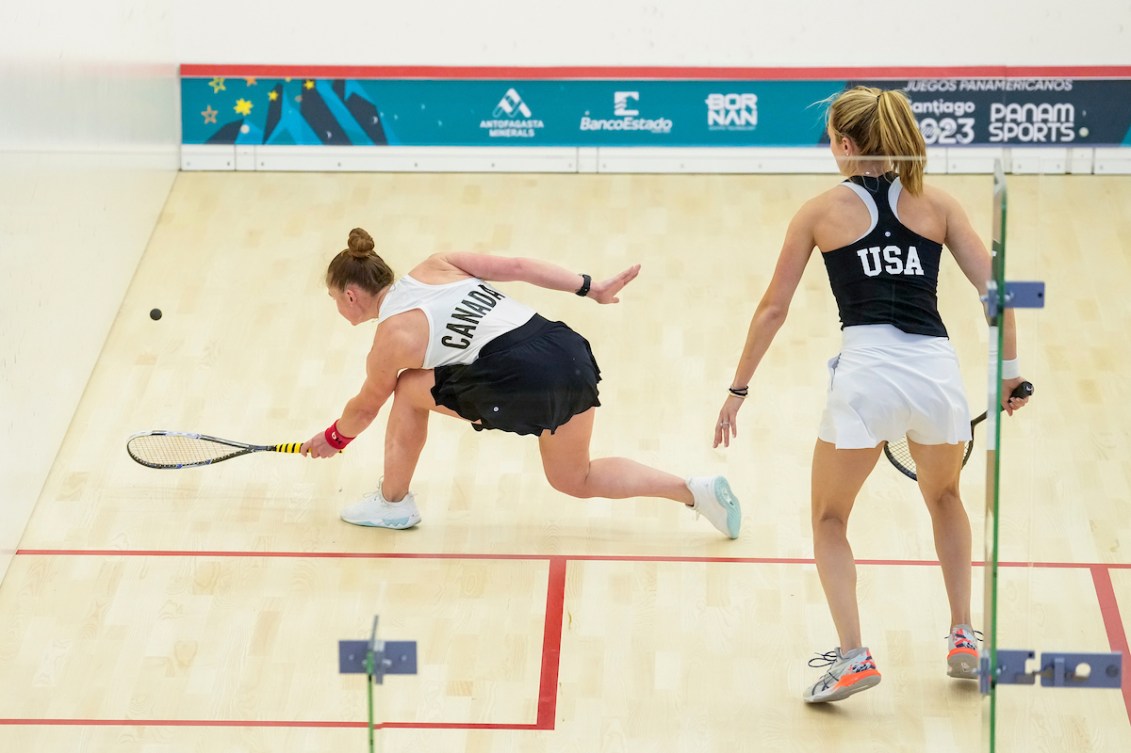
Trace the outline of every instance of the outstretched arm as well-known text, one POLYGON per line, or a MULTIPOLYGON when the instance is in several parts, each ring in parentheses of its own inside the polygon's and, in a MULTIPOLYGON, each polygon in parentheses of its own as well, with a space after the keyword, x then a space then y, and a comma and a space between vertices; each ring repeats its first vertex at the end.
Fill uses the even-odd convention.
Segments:
MULTIPOLYGON (((582 274, 572 272, 556 264, 531 258, 497 256, 464 252, 457 252, 443 255, 444 261, 470 275, 484 280, 505 282, 514 281, 525 282, 549 289, 575 293, 583 289, 584 281, 582 274)), ((618 293, 639 274, 640 265, 636 264, 618 274, 603 280, 592 280, 585 296, 603 304, 619 302, 618 293)))
POLYGON ((311 457, 333 457, 340 451, 337 447, 332 446, 326 435, 334 431, 348 442, 367 428, 376 418, 384 404, 394 392, 399 372, 412 357, 414 343, 404 333, 394 328, 385 330, 379 327, 366 362, 366 378, 359 392, 347 402, 340 417, 326 431, 317 433, 300 447, 300 452, 311 457))
POLYGON ((790 303, 815 245, 814 238, 815 206, 811 201, 800 209, 789 225, 773 276, 756 309, 749 325, 745 343, 731 385, 732 392, 726 399, 720 411, 714 434, 714 448, 722 444, 729 446, 730 439, 737 435, 736 417, 745 397, 744 393, 757 367, 786 318, 790 303), (735 391, 744 394, 736 396, 735 391))

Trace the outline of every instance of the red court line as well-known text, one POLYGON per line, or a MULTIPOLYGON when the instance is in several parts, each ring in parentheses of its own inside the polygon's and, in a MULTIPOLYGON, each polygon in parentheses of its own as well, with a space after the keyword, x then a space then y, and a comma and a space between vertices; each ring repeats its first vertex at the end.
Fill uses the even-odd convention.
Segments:
MULTIPOLYGON (((693 562, 753 564, 813 564, 813 560, 804 558, 737 558, 630 555, 576 555, 415 553, 379 553, 193 550, 19 549, 15 554, 27 556, 247 557, 299 558, 446 559, 547 561, 549 566, 537 719, 534 724, 391 722, 377 723, 376 728, 395 729, 523 730, 553 730, 555 726, 567 566, 569 561, 693 562)), ((365 722, 270 720, 216 720, 28 718, 0 718, 0 726, 93 726, 316 728, 366 728, 365 722)), ((1022 568, 1090 569, 1111 647, 1123 653, 1124 673, 1131 662, 1127 641, 1110 576, 1110 569, 1131 569, 1131 564, 1000 562, 999 567, 1022 568)), ((896 566, 938 566, 935 560, 859 559, 857 565, 896 566)), ((1131 722, 1131 687, 1125 683, 1122 689, 1128 716, 1131 722)))
POLYGON ((1131 666, 1131 651, 1112 582, 1109 568, 1102 566, 1095 566, 1091 570, 1096 593, 1108 638, 1111 650, 1122 654, 1121 690, 1129 720, 1131 723, 1131 684, 1127 679, 1128 671, 1131 666))
POLYGON ((16 549, 16 555, 48 556, 114 556, 137 557, 207 557, 325 559, 450 559, 547 561, 551 555, 529 554, 473 554, 404 552, 281 551, 229 550, 171 550, 65 549, 16 549))
MULTIPOLYGON (((561 559, 567 561, 708 563, 759 564, 814 564, 813 558, 769 557, 726 557, 702 555, 554 555, 530 553, 504 553, 496 554, 474 553, 295 551, 110 549, 50 549, 22 548, 15 551, 16 556, 197 557, 328 559, 430 559, 455 560, 546 561, 561 559)), ((1091 569, 1097 567, 1113 569, 1131 569, 1131 563, 1090 563, 1005 561, 997 563, 1000 568, 1091 569)), ((938 566, 938 560, 886 559, 858 558, 855 564, 869 566, 938 566)), ((984 562, 974 561, 974 566, 983 566, 984 562)))
POLYGON ((320 78, 513 80, 536 79, 596 79, 733 80, 823 80, 967 78, 1131 78, 1131 66, 926 66, 866 67, 707 67, 661 66, 398 66, 257 65, 252 64, 181 64, 181 77, 265 77, 320 78))
POLYGON ((115 726, 192 727, 269 727, 292 728, 364 728, 368 725, 364 722, 337 722, 312 720, 306 721, 253 720, 145 719, 37 718, 22 719, 10 718, 0 718, 0 726, 81 726, 100 727, 115 726))
MULTIPOLYGON (((94 727, 206 727, 227 728, 236 727, 259 728, 302 728, 365 729, 368 722, 301 720, 233 720, 169 719, 104 719, 62 718, 0 718, 0 726, 45 726, 50 727, 71 726, 94 727)), ((420 729, 499 730, 532 730, 538 728, 533 724, 449 723, 435 722, 389 722, 376 724, 375 728, 420 729)))
MULTIPOLYGON (((559 556, 542 556, 521 559, 547 559, 549 564, 541 667, 538 694, 538 709, 535 723, 467 723, 385 722, 375 724, 376 728, 399 729, 522 730, 553 730, 555 725, 563 623, 567 558, 559 556)), ((0 726, 144 726, 167 727, 255 727, 278 728, 366 728, 368 723, 356 722, 253 720, 202 720, 31 718, 0 718, 0 726)), ((29 550, 22 553, 49 554, 51 550, 29 550)), ((250 556, 255 553, 240 553, 240 556, 250 556)), ((88 554, 94 551, 78 552, 88 554)))
POLYGON ((557 696, 563 623, 567 558, 554 556, 550 559, 540 681, 537 720, 535 728, 542 730, 553 730, 555 725, 557 696))

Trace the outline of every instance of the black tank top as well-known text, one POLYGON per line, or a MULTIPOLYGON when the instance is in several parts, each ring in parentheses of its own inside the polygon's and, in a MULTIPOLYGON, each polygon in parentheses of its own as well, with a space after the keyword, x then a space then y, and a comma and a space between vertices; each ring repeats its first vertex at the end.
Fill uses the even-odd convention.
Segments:
POLYGON ((868 208, 872 218, 871 228, 862 238, 845 246, 822 254, 834 296, 837 302, 842 327, 872 324, 890 324, 907 333, 946 337, 947 332, 937 309, 937 287, 942 245, 913 232, 899 221, 894 210, 902 188, 897 175, 891 173, 880 177, 852 176, 844 184, 856 192, 868 208))

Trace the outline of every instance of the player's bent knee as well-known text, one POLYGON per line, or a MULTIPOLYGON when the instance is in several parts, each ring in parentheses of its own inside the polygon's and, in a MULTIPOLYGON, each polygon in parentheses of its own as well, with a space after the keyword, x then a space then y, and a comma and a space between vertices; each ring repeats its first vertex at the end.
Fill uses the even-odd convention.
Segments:
POLYGON ((552 474, 547 472, 546 477, 551 487, 560 492, 573 497, 582 499, 589 498, 593 496, 588 490, 584 476, 575 475, 552 474))
POLYGON ((813 514, 811 521, 812 527, 814 531, 823 530, 828 532, 843 531, 847 531, 847 517, 826 512, 821 514, 813 514))
POLYGON ((929 509, 934 510, 943 510, 954 506, 961 507, 963 504, 958 489, 948 487, 941 490, 935 491, 924 491, 923 496, 925 502, 929 509))

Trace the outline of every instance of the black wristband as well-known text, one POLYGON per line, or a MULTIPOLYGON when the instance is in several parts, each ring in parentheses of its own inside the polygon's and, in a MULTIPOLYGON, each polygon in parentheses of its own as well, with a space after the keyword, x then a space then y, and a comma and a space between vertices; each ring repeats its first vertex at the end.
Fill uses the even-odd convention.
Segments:
POLYGON ((576 292, 576 296, 584 297, 588 294, 591 284, 591 279, 590 275, 582 273, 583 283, 581 287, 576 292))

